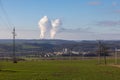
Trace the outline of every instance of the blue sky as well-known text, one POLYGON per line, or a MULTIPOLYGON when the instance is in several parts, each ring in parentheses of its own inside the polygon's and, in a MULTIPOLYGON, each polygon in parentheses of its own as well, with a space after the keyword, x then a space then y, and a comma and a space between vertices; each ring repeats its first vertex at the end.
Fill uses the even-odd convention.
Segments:
MULTIPOLYGON (((61 27, 62 29, 59 31, 58 32, 56 36, 56 39, 61 39, 80 40, 88 40, 105 39, 116 40, 120 39, 120 0, 1 0, 4 8, 7 14, 6 15, 0 5, 0 37, 1 39, 6 38, 12 38, 12 34, 11 33, 13 26, 8 26, 7 22, 8 23, 10 23, 10 25, 14 24, 16 28, 17 32, 17 38, 22 39, 39 39, 39 33, 38 22, 40 19, 41 18, 46 15, 47 16, 51 19, 60 18, 62 22, 63 23, 61 27), (8 15, 9 18, 9 20, 5 17, 8 15)), ((45 37, 48 38, 50 37, 45 37)))

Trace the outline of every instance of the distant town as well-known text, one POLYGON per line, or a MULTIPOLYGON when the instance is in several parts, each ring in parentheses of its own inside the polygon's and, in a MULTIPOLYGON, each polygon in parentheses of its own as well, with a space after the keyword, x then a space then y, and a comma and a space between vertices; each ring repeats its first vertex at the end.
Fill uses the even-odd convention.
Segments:
MULTIPOLYGON (((48 39, 40 40, 27 40, 17 39, 15 43, 15 56, 19 58, 48 58, 59 57, 57 58, 62 57, 70 57, 68 56, 73 57, 97 57, 99 53, 99 43, 98 43, 99 41, 92 40, 90 41, 86 40, 82 41, 66 40, 49 40, 51 39, 47 40, 48 39)), ((11 59, 13 55, 13 47, 12 47, 13 45, 12 40, 5 39, 1 39, 0 42, 0 59, 11 59)), ((105 55, 108 56, 114 56, 115 50, 115 49, 119 50, 120 48, 120 41, 116 41, 112 40, 114 41, 110 40, 112 41, 101 41, 102 45, 104 45, 107 49, 107 51, 105 55)), ((101 52, 101 56, 104 56, 103 52, 102 54, 101 52)), ((120 56, 119 54, 118 56, 120 56)))

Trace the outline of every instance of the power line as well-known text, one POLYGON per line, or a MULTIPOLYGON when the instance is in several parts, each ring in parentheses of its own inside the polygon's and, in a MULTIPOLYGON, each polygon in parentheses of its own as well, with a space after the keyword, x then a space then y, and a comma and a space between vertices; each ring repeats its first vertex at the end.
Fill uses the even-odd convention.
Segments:
POLYGON ((2 0, 0 0, 0 6, 3 13, 8 25, 10 28, 14 26, 10 20, 8 15, 3 5, 2 0))
MULTIPOLYGON (((2 0, 0 0, 0 6, 2 10, 7 21, 9 27, 12 28, 14 26, 11 22, 5 9, 4 8, 3 3, 2 5, 2 0)), ((15 26, 13 29, 12 35, 13 33, 13 63, 17 63, 17 60, 15 52, 16 51, 15 46, 15 37, 16 35, 15 30, 15 26)))
POLYGON ((2 21, 3 25, 7 27, 4 28, 9 29, 10 29, 8 22, 7 24, 6 21, 2 18, 4 17, 0 16, 0 21, 2 21))

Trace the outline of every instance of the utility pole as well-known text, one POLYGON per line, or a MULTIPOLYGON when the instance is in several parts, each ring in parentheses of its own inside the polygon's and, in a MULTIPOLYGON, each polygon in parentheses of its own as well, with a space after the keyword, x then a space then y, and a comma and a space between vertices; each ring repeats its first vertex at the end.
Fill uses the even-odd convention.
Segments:
POLYGON ((117 64, 117 55, 118 49, 116 47, 115 52, 115 64, 117 64))
POLYGON ((101 59, 100 61, 101 55, 101 41, 98 41, 98 64, 101 64, 101 59))
POLYGON ((107 64, 106 57, 107 52, 108 52, 106 47, 104 46, 103 45, 103 49, 104 57, 104 63, 107 64))
POLYGON ((15 37, 16 35, 15 30, 15 26, 13 29, 12 35, 13 33, 13 63, 17 63, 17 61, 15 51, 16 51, 15 46, 15 37))

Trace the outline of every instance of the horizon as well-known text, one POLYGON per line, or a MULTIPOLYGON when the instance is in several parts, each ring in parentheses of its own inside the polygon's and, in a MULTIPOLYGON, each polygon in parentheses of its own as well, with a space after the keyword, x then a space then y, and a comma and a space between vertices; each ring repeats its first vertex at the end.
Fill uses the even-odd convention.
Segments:
MULTIPOLYGON (((70 39, 72 40, 64 39, 15 39, 16 41, 19 40, 31 40, 44 41, 48 41, 46 40, 50 41, 48 40, 53 41, 58 41, 56 40, 60 41, 58 40, 63 41, 61 40, 66 41, 120 41, 120 40, 74 40, 70 39)), ((12 41, 14 39, 0 39, 1 40, 11 40, 12 41)))

